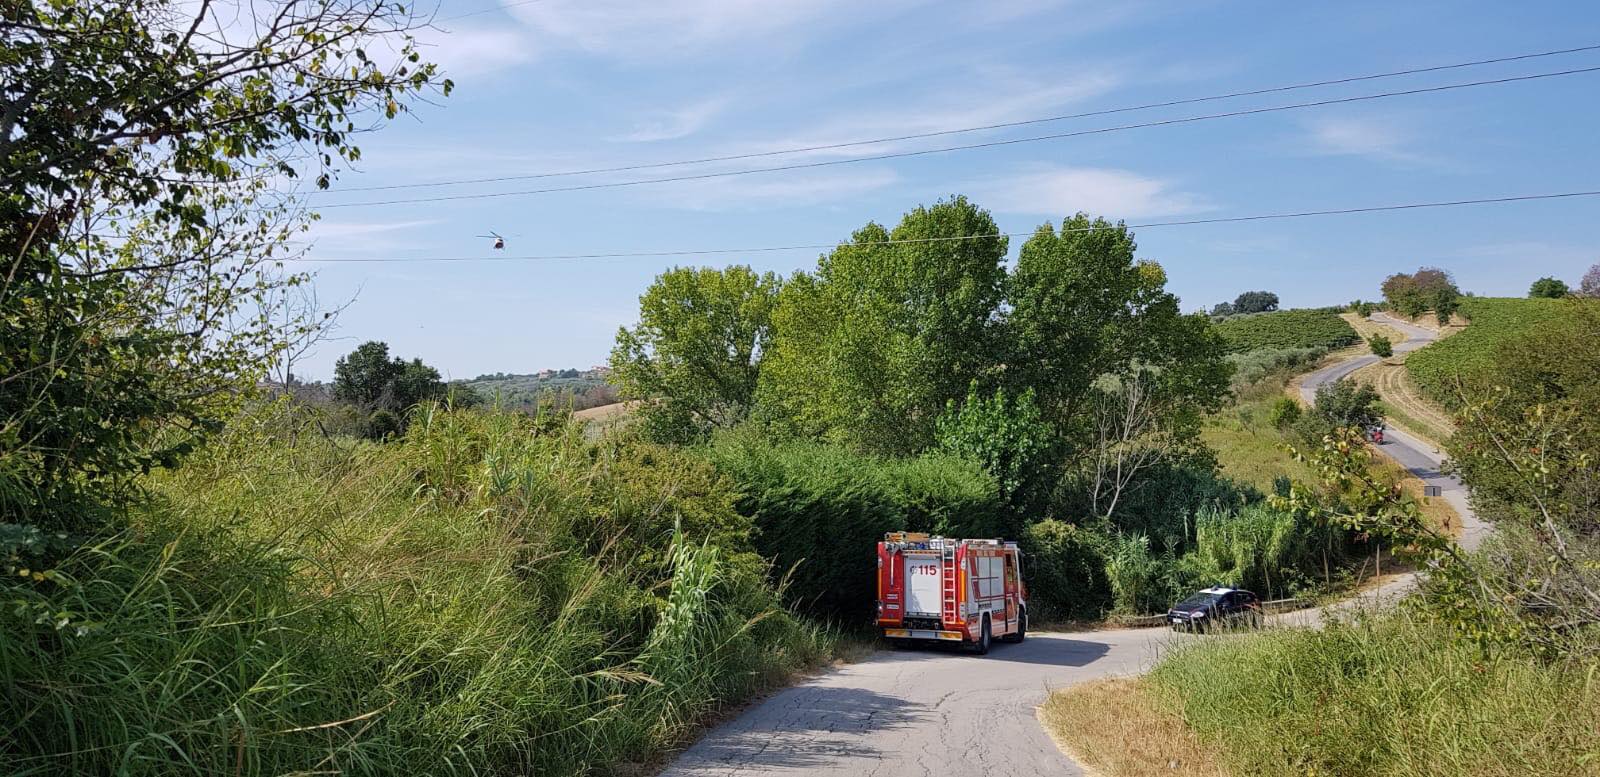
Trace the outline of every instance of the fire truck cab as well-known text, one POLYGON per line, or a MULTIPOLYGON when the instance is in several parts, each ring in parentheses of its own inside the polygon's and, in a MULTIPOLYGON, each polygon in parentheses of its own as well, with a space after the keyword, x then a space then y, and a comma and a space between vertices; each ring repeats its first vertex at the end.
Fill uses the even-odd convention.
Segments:
POLYGON ((992 539, 952 539, 920 533, 890 532, 878 546, 877 625, 890 642, 923 641, 958 643, 979 654, 987 653, 992 641, 1022 642, 1027 630, 1026 588, 1022 581, 1021 553, 1016 543, 992 539))

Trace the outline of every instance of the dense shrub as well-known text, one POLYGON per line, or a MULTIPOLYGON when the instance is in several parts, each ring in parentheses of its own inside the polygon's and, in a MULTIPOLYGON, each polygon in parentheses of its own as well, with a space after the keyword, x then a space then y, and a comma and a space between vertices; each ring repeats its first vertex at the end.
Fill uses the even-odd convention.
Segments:
POLYGON ((582 774, 652 757, 720 704, 737 701, 825 654, 826 640, 779 607, 763 562, 740 541, 750 522, 733 510, 730 485, 694 456, 618 440, 592 445, 574 428, 541 433, 523 415, 460 412, 418 414, 404 437, 387 445, 330 440, 311 427, 285 427, 273 417, 245 419, 221 445, 152 484, 158 498, 126 533, 81 549, 38 580, 0 580, 0 760, 9 772, 37 774, 274 774, 331 771, 347 774, 582 774))
POLYGON ((913 459, 890 459, 855 453, 841 447, 812 443, 772 444, 755 436, 733 435, 718 440, 706 455, 737 487, 737 511, 755 521, 755 544, 760 553, 774 562, 776 573, 787 576, 789 599, 810 612, 853 620, 869 617, 875 598, 875 545, 887 531, 905 530, 930 532, 959 537, 999 537, 1005 532, 1007 517, 994 482, 976 463, 946 455, 931 455, 913 459))
POLYGON ((1393 346, 1391 340, 1385 336, 1381 335, 1374 335, 1366 339, 1369 346, 1369 348, 1373 354, 1383 358, 1388 358, 1393 356, 1393 346))
POLYGON ((1288 310, 1256 315, 1233 317, 1215 326, 1232 352, 1244 352, 1265 348, 1317 348, 1334 349, 1350 345, 1358 341, 1359 336, 1346 320, 1341 318, 1336 310, 1288 310))
POLYGON ((1300 403, 1291 397, 1281 396, 1274 400, 1269 409, 1267 421, 1270 425, 1281 430, 1292 427, 1302 416, 1302 408, 1300 403))
POLYGON ((1380 425, 1383 418, 1377 407, 1379 396, 1373 386, 1348 379, 1343 379, 1320 386, 1317 390, 1313 407, 1295 422, 1293 428, 1302 441, 1318 445, 1325 435, 1340 427, 1364 430, 1380 425))
POLYGON ((1230 354, 1227 358, 1234 366, 1233 385, 1236 391, 1256 384, 1271 376, 1302 371, 1322 359, 1327 353, 1327 347, 1296 347, 1292 346, 1260 348, 1230 354))
POLYGON ((1022 536, 1021 543, 1024 553, 1024 567, 1032 618, 1037 622, 1065 619, 1091 619, 1101 617, 1111 605, 1111 590, 1106 576, 1105 535, 1057 520, 1045 520, 1028 525, 1022 536))
MULTIPOLYGON (((1184 553, 1194 538, 1194 515, 1205 509, 1233 510, 1260 499, 1262 495, 1252 488, 1220 476, 1215 468, 1198 461, 1186 462, 1161 462, 1140 473, 1125 491, 1114 512, 1107 520, 1107 529, 1113 533, 1146 535, 1157 553, 1184 553)), ((1054 514, 1061 516, 1091 515, 1085 488, 1069 481, 1058 492, 1054 514)))

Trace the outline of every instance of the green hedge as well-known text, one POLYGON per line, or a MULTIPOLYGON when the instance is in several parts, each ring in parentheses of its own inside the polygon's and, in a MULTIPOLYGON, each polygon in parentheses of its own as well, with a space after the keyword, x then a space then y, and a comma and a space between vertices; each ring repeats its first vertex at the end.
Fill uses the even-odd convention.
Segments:
POLYGON ((1290 310, 1231 318, 1216 325, 1218 333, 1227 341, 1230 351, 1238 353, 1267 348, 1315 348, 1336 349, 1356 343, 1360 338, 1350 324, 1333 311, 1325 310, 1290 310))
POLYGON ((1006 515, 993 480, 975 464, 960 458, 932 455, 914 459, 885 459, 852 452, 840 447, 812 443, 772 444, 753 438, 719 440, 708 452, 714 464, 734 482, 738 494, 735 507, 756 522, 756 550, 773 562, 775 574, 788 576, 787 596, 794 604, 821 615, 857 620, 868 617, 875 600, 875 545, 886 531, 923 531, 963 537, 995 537, 1004 532, 1006 515))

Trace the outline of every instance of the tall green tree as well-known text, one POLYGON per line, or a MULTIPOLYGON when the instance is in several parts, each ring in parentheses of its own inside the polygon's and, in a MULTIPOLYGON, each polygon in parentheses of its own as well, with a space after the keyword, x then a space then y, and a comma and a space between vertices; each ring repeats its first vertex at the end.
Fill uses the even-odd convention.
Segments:
POLYGON ((54 0, 0 3, 0 309, 0 514, 11 520, 69 530, 93 527, 95 508, 131 493, 138 474, 177 461, 222 424, 238 401, 260 381, 276 356, 318 331, 317 317, 276 318, 263 308, 277 292, 306 280, 279 270, 290 239, 308 220, 294 198, 275 188, 283 176, 309 176, 325 186, 342 162, 360 157, 352 134, 400 111, 420 92, 449 88, 417 55, 408 34, 415 18, 389 0, 280 0, 233 7, 220 19, 218 3, 173 0, 54 0))
MULTIPOLYGON (((1027 519, 1033 512, 1043 513, 1054 481, 1056 441, 1050 426, 1043 421, 1031 389, 1013 398, 1008 396, 1003 388, 996 388, 991 395, 980 394, 975 383, 962 403, 950 402, 937 423, 938 443, 942 450, 978 463, 995 479, 1001 499, 1015 512, 1017 519, 1027 519)), ((1020 529, 1020 521, 1005 527, 1007 536, 1015 536, 1020 529)))
POLYGON ((1429 310, 1434 310, 1441 324, 1447 323, 1458 306, 1458 300, 1461 293, 1449 273, 1439 268, 1421 267, 1414 273, 1398 273, 1387 277, 1380 288, 1390 308, 1414 319, 1429 310))
POLYGON ((868 451, 902 454, 918 452, 933 446, 936 420, 950 401, 963 399, 970 382, 997 364, 995 320, 1002 298, 1007 241, 988 213, 960 196, 909 212, 892 231, 871 223, 820 260, 815 274, 802 273, 785 286, 773 316, 779 335, 762 375, 760 401, 777 422, 806 435, 831 437, 868 451))
POLYGON ((332 391, 334 399, 357 407, 368 418, 363 432, 376 440, 404 430, 406 414, 416 405, 426 401, 444 398, 449 392, 438 371, 415 358, 409 361, 390 357, 388 344, 379 341, 368 341, 336 361, 332 391))
POLYGON ((1566 283, 1554 277, 1541 277, 1531 285, 1528 296, 1532 298, 1546 298, 1557 299, 1567 296, 1570 290, 1566 283))
POLYGON ((1125 226, 1082 214, 1064 220, 1059 231, 1045 224, 1024 244, 1008 285, 1009 310, 1004 319, 1007 346, 1005 381, 1019 390, 1034 389, 1045 416, 1066 428, 1086 422, 1084 411, 1093 400, 1091 389, 1100 376, 1129 375, 1137 369, 1157 370, 1174 398, 1194 403, 1197 408, 1215 407, 1226 396, 1229 368, 1222 358, 1226 348, 1203 315, 1183 315, 1176 297, 1165 289, 1166 274, 1157 263, 1135 260, 1136 242, 1125 226))
POLYGON ((1236 313, 1256 313, 1276 311, 1279 306, 1279 298, 1277 294, 1266 291, 1248 291, 1239 294, 1232 306, 1236 313))
POLYGON ((638 413, 654 439, 666 442, 688 442, 719 428, 728 428, 747 417, 754 400, 762 363, 773 341, 772 312, 781 284, 773 273, 758 274, 748 267, 737 265, 720 270, 709 268, 675 268, 660 275, 640 298, 640 321, 635 327, 619 329, 611 356, 612 378, 624 399, 642 400, 638 413))

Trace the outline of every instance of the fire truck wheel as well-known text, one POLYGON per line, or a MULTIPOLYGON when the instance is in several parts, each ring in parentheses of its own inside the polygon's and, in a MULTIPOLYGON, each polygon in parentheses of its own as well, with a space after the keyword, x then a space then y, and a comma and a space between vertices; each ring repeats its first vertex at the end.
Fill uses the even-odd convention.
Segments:
POLYGON ((1019 607, 1018 612, 1018 627, 1016 631, 1001 638, 1001 641, 1012 644, 1024 642, 1027 630, 1027 612, 1025 607, 1019 607))
POLYGON ((992 640, 991 624, 989 616, 985 614, 982 621, 979 640, 972 647, 972 651, 978 655, 986 655, 989 651, 992 640))

